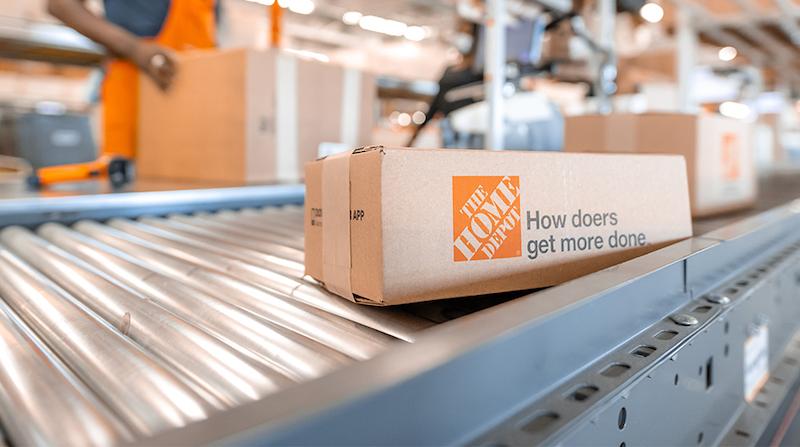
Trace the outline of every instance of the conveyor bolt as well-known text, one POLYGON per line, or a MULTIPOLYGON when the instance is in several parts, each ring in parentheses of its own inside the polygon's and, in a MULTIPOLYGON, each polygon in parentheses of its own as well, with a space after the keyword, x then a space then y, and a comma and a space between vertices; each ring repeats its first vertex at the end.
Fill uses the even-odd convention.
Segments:
POLYGON ((693 326, 698 324, 699 322, 696 317, 686 314, 675 314, 670 317, 673 322, 679 325, 684 326, 693 326))
POLYGON ((724 295, 718 294, 710 294, 705 297, 705 298, 708 302, 716 304, 723 305, 723 306, 729 304, 731 301, 729 297, 724 295))

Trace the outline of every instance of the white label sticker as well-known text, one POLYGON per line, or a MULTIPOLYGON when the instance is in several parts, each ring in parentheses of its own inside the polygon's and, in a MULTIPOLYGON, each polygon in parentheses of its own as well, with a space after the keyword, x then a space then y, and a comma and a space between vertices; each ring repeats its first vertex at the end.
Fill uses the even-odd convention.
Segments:
POLYGON ((745 398, 747 402, 751 402, 767 380, 769 375, 769 338, 767 326, 760 326, 753 334, 746 339, 744 346, 744 388, 745 398))

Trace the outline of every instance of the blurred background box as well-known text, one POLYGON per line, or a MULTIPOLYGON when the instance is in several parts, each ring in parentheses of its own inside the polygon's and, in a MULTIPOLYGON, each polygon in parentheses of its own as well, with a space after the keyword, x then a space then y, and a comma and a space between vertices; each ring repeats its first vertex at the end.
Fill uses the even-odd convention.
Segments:
POLYGON ((731 211, 751 206, 757 198, 757 179, 752 146, 752 124, 745 121, 704 114, 647 113, 635 114, 590 115, 570 117, 566 119, 565 150, 572 152, 668 153, 682 155, 686 158, 693 217, 698 217, 731 211))
POLYGON ((373 76, 365 72, 307 59, 302 55, 272 49, 265 51, 238 49, 223 51, 196 52, 180 57, 180 70, 170 91, 165 94, 146 78, 141 81, 137 169, 139 177, 228 182, 296 181, 302 177, 304 163, 317 158, 320 142, 340 142, 352 147, 368 144, 373 124, 372 104, 375 100, 376 84, 373 76))

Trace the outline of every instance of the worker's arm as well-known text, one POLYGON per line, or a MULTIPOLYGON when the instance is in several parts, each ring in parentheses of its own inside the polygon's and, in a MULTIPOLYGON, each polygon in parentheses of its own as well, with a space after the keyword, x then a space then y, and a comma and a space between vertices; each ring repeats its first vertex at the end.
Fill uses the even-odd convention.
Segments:
POLYGON ((163 89, 168 88, 174 75, 176 66, 175 61, 169 50, 158 45, 140 38, 120 27, 94 14, 85 7, 83 0, 47 0, 48 12, 75 30, 105 47, 114 55, 131 61, 147 74, 163 89))

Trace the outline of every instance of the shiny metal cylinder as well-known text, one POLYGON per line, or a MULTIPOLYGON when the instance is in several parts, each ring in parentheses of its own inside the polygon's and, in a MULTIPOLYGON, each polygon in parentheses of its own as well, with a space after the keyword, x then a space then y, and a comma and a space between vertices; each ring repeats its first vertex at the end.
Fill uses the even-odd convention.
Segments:
POLYGON ((304 380, 321 376, 350 361, 342 354, 300 335, 264 321, 243 309, 218 298, 188 287, 184 283, 189 274, 197 270, 197 266, 115 236, 118 230, 92 222, 83 222, 76 225, 82 232, 76 232, 57 225, 49 224, 40 229, 41 234, 50 241, 82 258, 101 270, 183 318, 219 337, 262 363, 283 373, 294 380, 304 380), (165 274, 156 274, 156 270, 165 274))
MULTIPOLYGON (((271 232, 264 224, 249 218, 240 212, 225 211, 221 211, 213 214, 209 213, 198 213, 194 215, 197 219, 216 222, 228 226, 232 226, 238 229, 258 234, 261 239, 284 244, 302 251, 304 248, 304 238, 302 234, 294 234, 290 235, 271 232)), ((302 228, 302 222, 296 224, 302 228)))
POLYGON ((242 245, 223 241, 208 234, 202 232, 186 224, 166 219, 143 217, 138 222, 183 236, 188 239, 203 242, 206 246, 219 247, 219 253, 232 253, 235 257, 244 256, 247 261, 253 261, 270 269, 294 278, 302 278, 305 273, 305 264, 287 260, 278 256, 268 254, 242 245))
MULTIPOLYGON (((141 220, 146 225, 150 225, 181 236, 202 244, 204 248, 238 259, 247 263, 264 267, 256 277, 248 276, 248 281, 293 298, 294 289, 304 284, 302 281, 303 275, 291 275, 291 279, 295 280, 292 286, 292 290, 285 290, 286 281, 278 279, 281 290, 277 289, 274 284, 275 280, 268 278, 277 276, 268 274, 262 270, 273 270, 271 263, 266 261, 261 253, 243 246, 247 243, 245 241, 238 245, 226 244, 223 249, 218 242, 208 237, 189 231, 184 231, 184 225, 171 221, 151 218, 141 220)), ((373 329, 388 334, 378 327, 374 329, 371 324, 362 324, 361 321, 340 316, 335 312, 330 312, 328 308, 339 310, 346 308, 352 309, 348 314, 362 316, 372 314, 384 321, 391 318, 393 310, 371 308, 353 303, 332 294, 313 294, 317 299, 309 301, 294 300, 323 312, 322 316, 326 316, 330 320, 343 322, 347 326, 370 335, 373 329), (327 304, 322 307, 318 304, 327 304)), ((228 267, 226 271, 233 272, 241 269, 228 267)), ((309 293, 304 293, 305 297, 309 293)))
POLYGON ((303 218, 301 214, 294 220, 287 220, 286 216, 277 213, 273 210, 263 209, 252 211, 245 211, 236 214, 238 217, 246 219, 257 224, 266 231, 277 232, 291 236, 304 236, 303 218))
POLYGON ((244 228, 233 225, 228 225, 195 217, 191 217, 184 215, 171 215, 168 220, 180 223, 183 228, 210 239, 248 248, 280 257, 287 260, 294 261, 302 264, 304 260, 303 251, 273 242, 260 239, 259 232, 249 231, 244 228))
POLYGON ((253 362, 225 343, 173 314, 157 304, 110 281, 105 274, 85 262, 22 228, 10 228, 5 230, 0 238, 5 245, 30 264, 49 277, 125 335, 158 357, 213 397, 212 403, 221 408, 232 407, 261 398, 291 383, 286 377, 253 362))
MULTIPOLYGON (((152 218, 143 218, 138 221, 145 225, 159 229, 169 233, 171 238, 184 242, 224 255, 231 252, 246 253, 248 257, 256 260, 271 270, 296 278, 301 278, 304 274, 304 264, 284 259, 280 257, 260 252, 216 239, 210 240, 189 227, 178 222, 152 218)), ((114 219, 109 224, 113 227, 118 220, 114 219)))
POLYGON ((204 419, 215 410, 159 361, 151 356, 41 274, 33 269, 4 247, 0 245, 0 293, 9 305, 95 393, 139 435, 151 435, 157 432, 204 419))
POLYGON ((90 445, 104 446, 133 440, 133 435, 111 411, 93 395, 11 310, 4 301, 0 300, 0 357, 2 365, 0 372, 0 419, 7 436, 12 443, 19 446, 90 445))
MULTIPOLYGON (((361 360, 369 358, 380 352, 395 339, 375 330, 358 326, 351 322, 334 315, 325 313, 315 308, 307 306, 261 288, 249 284, 218 272, 186 265, 184 270, 190 272, 180 278, 184 281, 189 281, 191 285, 240 308, 244 309, 271 323, 288 329, 353 358, 361 360)), ((173 279, 174 284, 182 283, 173 279)), ((83 229, 86 225, 77 227, 83 229)), ((180 261, 173 259, 173 263, 180 261)))
POLYGON ((412 343, 418 332, 433 326, 432 322, 414 316, 397 309, 371 307, 356 304, 334 295, 317 286, 302 280, 292 278, 269 269, 232 256, 232 252, 215 245, 134 221, 115 219, 108 223, 113 227, 152 243, 155 249, 208 268, 223 271, 246 282, 251 282, 282 293, 306 304, 412 343))

